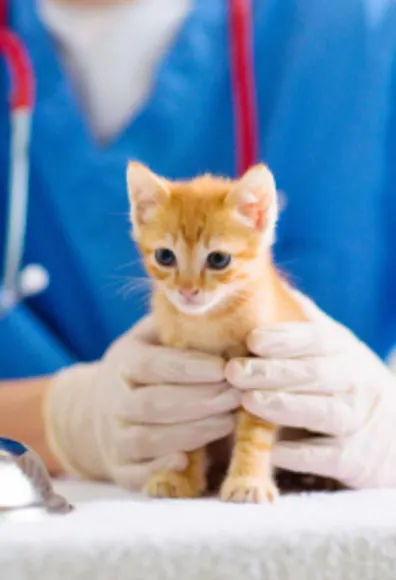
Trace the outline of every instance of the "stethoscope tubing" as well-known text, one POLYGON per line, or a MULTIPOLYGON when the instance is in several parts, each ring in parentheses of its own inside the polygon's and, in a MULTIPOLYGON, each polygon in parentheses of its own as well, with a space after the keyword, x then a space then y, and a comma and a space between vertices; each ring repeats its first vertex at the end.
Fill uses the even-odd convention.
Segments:
MULTIPOLYGON (((3 25, 0 29, 0 52, 6 62, 11 81, 11 88, 9 97, 11 122, 10 165, 8 189, 8 202, 6 222, 4 253, 4 265, 2 283, 0 287, 0 314, 11 309, 18 300, 18 283, 24 250, 29 192, 29 150, 31 135, 31 120, 34 107, 35 83, 33 71, 27 50, 19 37, 8 28, 3 25)), ((4 12, 4 1, 0 14, 4 12)))

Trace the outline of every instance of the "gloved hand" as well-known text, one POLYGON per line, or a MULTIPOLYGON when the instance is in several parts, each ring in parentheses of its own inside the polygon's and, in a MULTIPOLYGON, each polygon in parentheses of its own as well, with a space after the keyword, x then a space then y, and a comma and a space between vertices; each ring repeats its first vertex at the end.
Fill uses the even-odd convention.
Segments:
POLYGON ((184 469, 187 461, 185 452, 198 448, 233 432, 234 422, 230 412, 240 405, 240 394, 228 387, 224 379, 224 363, 221 359, 203 354, 179 351, 158 346, 152 322, 147 319, 114 343, 100 362, 72 367, 60 372, 50 386, 46 400, 44 416, 49 443, 57 458, 67 471, 89 479, 111 480, 127 488, 138 489, 144 484, 151 472, 161 469, 184 469))
POLYGON ((352 488, 385 487, 396 486, 396 378, 377 356, 347 329, 330 318, 305 297, 296 295, 312 323, 284 323, 253 331, 248 340, 249 350, 260 358, 235 359, 226 366, 226 377, 230 383, 243 392, 242 404, 250 412, 268 421, 283 426, 307 430, 325 437, 304 438, 296 441, 279 441, 274 452, 274 465, 293 472, 308 473, 335 479, 352 488))

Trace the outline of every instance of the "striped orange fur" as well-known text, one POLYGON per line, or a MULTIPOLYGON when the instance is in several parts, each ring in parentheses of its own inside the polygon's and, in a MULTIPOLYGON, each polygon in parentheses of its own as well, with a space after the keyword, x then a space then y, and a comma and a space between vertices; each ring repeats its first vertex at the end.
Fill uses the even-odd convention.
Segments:
MULTIPOLYGON (((134 238, 141 251, 147 271, 153 280, 152 308, 161 341, 164 345, 197 350, 222 356, 226 359, 247 355, 246 338, 253 329, 275 321, 304 321, 304 316, 288 287, 273 264, 271 249, 277 217, 277 196, 273 176, 265 165, 256 165, 237 181, 207 175, 183 182, 172 182, 156 175, 139 163, 129 163, 127 175, 134 238), (226 265, 219 269, 219 260, 226 265)), ((241 410, 238 414, 234 447, 227 475, 220 492, 222 499, 240 502, 273 500, 277 494, 271 466, 271 450, 277 437, 277 428, 241 410)), ((197 497, 205 491, 205 450, 199 449, 189 454, 189 465, 183 473, 157 472, 149 481, 146 488, 149 495, 157 497, 197 497)))

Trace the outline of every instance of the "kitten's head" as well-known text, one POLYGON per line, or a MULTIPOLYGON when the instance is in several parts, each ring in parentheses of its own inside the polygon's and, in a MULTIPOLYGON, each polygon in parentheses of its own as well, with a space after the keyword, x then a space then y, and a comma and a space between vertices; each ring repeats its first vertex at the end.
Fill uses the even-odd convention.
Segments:
POLYGON ((272 244, 277 212, 277 200, 274 179, 267 167, 263 165, 253 166, 238 182, 206 175, 187 182, 171 182, 156 175, 139 163, 131 162, 128 166, 127 178, 134 238, 142 253, 147 271, 154 280, 157 288, 165 293, 170 302, 180 311, 187 314, 201 314, 219 306, 233 295, 239 295, 248 288, 250 284, 260 276, 264 267, 263 257, 267 255, 272 244))

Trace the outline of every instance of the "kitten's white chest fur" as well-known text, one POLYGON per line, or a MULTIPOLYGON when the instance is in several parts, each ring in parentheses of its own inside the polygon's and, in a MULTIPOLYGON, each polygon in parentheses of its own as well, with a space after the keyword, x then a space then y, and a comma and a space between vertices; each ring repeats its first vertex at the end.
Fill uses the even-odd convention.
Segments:
POLYGON ((268 321, 267 308, 253 307, 251 302, 237 312, 211 313, 203 315, 188 315, 177 312, 169 304, 166 298, 159 295, 153 300, 153 308, 160 334, 160 339, 163 344, 179 348, 195 350, 229 358, 233 356, 241 356, 247 353, 246 340, 249 333, 259 325, 263 325, 268 321))

